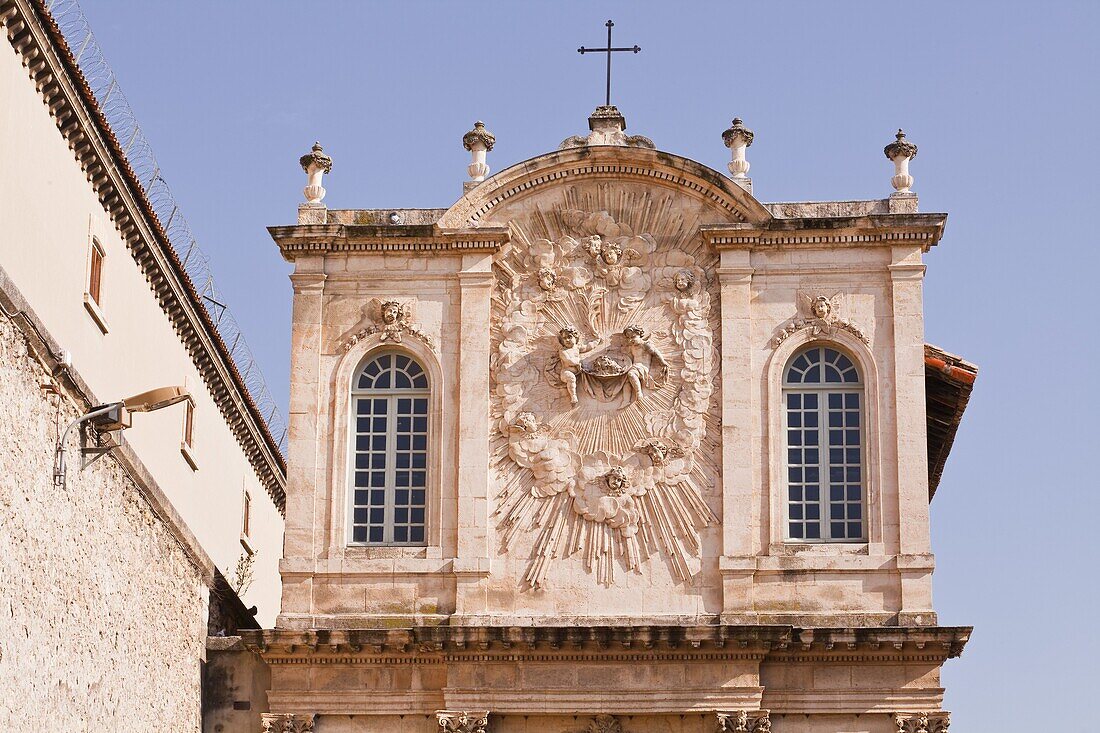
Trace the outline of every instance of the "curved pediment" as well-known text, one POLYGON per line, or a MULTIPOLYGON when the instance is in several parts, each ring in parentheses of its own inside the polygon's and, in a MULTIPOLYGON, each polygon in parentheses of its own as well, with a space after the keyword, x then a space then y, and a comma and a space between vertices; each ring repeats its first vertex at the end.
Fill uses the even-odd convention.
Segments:
POLYGON ((443 231, 476 226, 495 220, 494 210, 506 202, 555 186, 597 181, 606 182, 621 181, 677 191, 710 204, 719 214, 718 221, 745 223, 760 226, 772 218, 768 210, 750 194, 724 175, 695 161, 662 151, 633 147, 606 145, 566 149, 535 157, 497 173, 467 193, 448 209, 438 223, 443 231))

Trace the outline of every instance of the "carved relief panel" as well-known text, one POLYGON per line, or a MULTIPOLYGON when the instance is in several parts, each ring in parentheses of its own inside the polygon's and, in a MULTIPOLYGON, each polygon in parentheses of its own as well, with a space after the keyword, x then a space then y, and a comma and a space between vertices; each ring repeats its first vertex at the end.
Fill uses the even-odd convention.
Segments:
POLYGON ((719 521, 704 499, 704 490, 717 484, 718 305, 713 274, 718 257, 703 247, 694 214, 685 214, 669 195, 647 191, 632 193, 604 184, 590 189, 566 188, 557 199, 528 206, 511 223, 511 243, 494 258, 496 284, 492 305, 491 407, 494 426, 492 462, 497 497, 494 515, 503 549, 511 548, 525 532, 536 537, 524 580, 532 587, 541 587, 553 562, 579 562, 603 584, 613 584, 617 567, 637 571, 653 555, 661 555, 674 577, 685 581, 693 575, 701 549, 700 530, 719 521))

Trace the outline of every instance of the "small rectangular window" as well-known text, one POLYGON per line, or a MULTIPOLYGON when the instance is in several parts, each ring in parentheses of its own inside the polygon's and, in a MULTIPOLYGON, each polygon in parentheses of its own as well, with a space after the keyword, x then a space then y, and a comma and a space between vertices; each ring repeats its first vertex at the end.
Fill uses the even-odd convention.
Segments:
POLYGON ((243 513, 242 520, 242 534, 247 538, 250 534, 250 524, 251 502, 251 498, 250 493, 246 491, 244 494, 243 513))
POLYGON ((193 448, 194 414, 194 404, 189 398, 185 403, 184 423, 183 432, 183 443, 189 448, 193 448))
POLYGON ((88 294, 92 301, 97 305, 101 305, 103 264, 105 253, 101 245, 97 239, 93 238, 90 256, 88 288, 88 294))
POLYGON ((192 470, 198 470, 198 465, 194 447, 194 402, 189 398, 184 403, 184 411, 180 449, 182 455, 192 470))

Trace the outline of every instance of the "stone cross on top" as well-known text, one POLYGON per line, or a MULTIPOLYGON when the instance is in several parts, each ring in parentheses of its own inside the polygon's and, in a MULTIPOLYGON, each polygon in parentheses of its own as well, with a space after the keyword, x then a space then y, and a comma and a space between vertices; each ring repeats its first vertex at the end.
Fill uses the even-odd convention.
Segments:
POLYGON ((583 46, 577 50, 581 54, 596 52, 606 52, 607 56, 606 61, 606 98, 605 105, 610 107, 611 68, 612 52, 632 52, 635 54, 639 53, 641 49, 637 44, 632 47, 626 47, 616 48, 612 47, 612 29, 614 25, 613 21, 609 19, 606 23, 607 31, 607 44, 606 48, 587 48, 583 46))

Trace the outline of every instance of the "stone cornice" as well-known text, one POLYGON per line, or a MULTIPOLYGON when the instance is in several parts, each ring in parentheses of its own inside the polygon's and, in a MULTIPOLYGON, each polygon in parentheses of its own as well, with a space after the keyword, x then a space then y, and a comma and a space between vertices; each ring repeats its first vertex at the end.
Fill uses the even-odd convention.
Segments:
POLYGON ((241 630, 242 646, 261 655, 271 664, 313 664, 358 662, 385 664, 419 664, 458 661, 650 661, 704 659, 739 659, 802 662, 901 661, 906 660, 939 663, 960 654, 972 630, 968 627, 897 627, 804 629, 783 625, 713 625, 619 626, 423 626, 408 628, 292 631, 287 629, 241 630))
POLYGON ((493 253, 509 241, 508 227, 489 227, 444 231, 432 225, 382 225, 316 224, 307 225, 274 226, 267 229, 286 260, 293 261, 299 256, 359 252, 391 252, 437 254, 493 253))
POLYGON ((276 506, 283 512, 285 503, 285 465, 281 454, 211 318, 139 182, 60 31, 41 0, 0 0, 0 15, 10 42, 18 53, 61 132, 123 239, 191 356, 226 421, 276 506))
POLYGON ((751 249, 775 247, 795 247, 818 248, 824 246, 892 246, 902 244, 919 245, 925 253, 941 239, 947 218, 947 214, 929 213, 925 214, 876 214, 852 217, 786 219, 773 220, 764 227, 745 225, 704 225, 699 228, 704 242, 718 249, 751 249))

